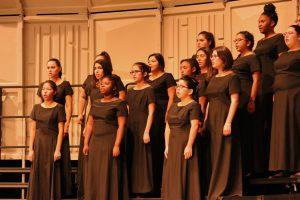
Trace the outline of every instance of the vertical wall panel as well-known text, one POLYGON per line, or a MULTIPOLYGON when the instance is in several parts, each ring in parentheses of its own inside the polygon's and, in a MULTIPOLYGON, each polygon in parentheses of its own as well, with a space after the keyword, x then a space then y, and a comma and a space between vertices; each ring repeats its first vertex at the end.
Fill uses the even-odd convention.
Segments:
MULTIPOLYGON (((26 23, 24 29, 25 47, 30 47, 30 50, 24 56, 24 64, 25 74, 29 75, 35 79, 27 78, 26 77, 24 85, 34 84, 38 84, 48 78, 46 67, 47 60, 51 57, 55 57, 61 60, 63 72, 63 79, 70 81, 71 84, 78 84, 82 83, 88 74, 90 66, 88 66, 89 60, 89 42, 87 22, 73 22, 55 23, 48 22, 46 23, 26 23)), ((29 114, 34 103, 37 103, 36 93, 36 89, 26 89, 25 98, 26 114, 29 114)), ((77 145, 79 142, 78 138, 80 134, 80 129, 77 124, 74 124, 74 118, 70 128, 70 141, 71 145, 77 145)), ((79 88, 73 88, 74 92, 73 101, 73 106, 74 110, 73 114, 77 114, 78 92, 79 88)), ((72 149, 72 159, 76 159, 76 155, 77 149, 72 149)), ((27 136, 27 144, 29 138, 27 136)))
POLYGON ((124 83, 132 82, 132 80, 129 74, 130 69, 133 63, 137 61, 147 62, 148 55, 155 52, 159 52, 160 48, 160 29, 158 29, 158 24, 160 24, 160 19, 155 16, 155 12, 149 10, 150 16, 143 16, 145 12, 142 12, 140 16, 132 17, 131 14, 137 14, 134 12, 129 12, 128 16, 122 17, 118 14, 113 13, 101 15, 101 14, 95 16, 94 24, 95 28, 95 54, 97 54, 104 50, 108 51, 111 56, 114 69, 113 72, 121 76, 124 83), (106 21, 104 16, 108 18, 106 21))
POLYGON ((222 43, 224 35, 223 15, 223 11, 219 11, 207 12, 202 13, 193 14, 182 14, 166 16, 163 24, 163 28, 165 33, 163 39, 164 53, 168 53, 166 56, 170 56, 168 52, 173 52, 172 60, 169 59, 168 62, 170 68, 168 70, 173 73, 174 77, 179 78, 179 70, 180 60, 190 57, 195 54, 196 50, 196 38, 198 33, 202 31, 209 31, 213 33, 217 36, 216 41, 218 43, 222 43), (173 27, 169 25, 173 18, 173 27), (172 37, 173 39, 173 44, 170 44, 172 37), (173 34, 172 36, 171 31, 173 34))

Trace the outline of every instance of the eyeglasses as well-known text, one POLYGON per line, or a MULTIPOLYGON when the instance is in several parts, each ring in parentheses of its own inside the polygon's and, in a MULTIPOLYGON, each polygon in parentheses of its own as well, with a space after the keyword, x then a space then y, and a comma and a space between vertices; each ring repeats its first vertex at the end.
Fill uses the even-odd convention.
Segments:
POLYGON ((246 39, 242 39, 238 38, 240 39, 234 39, 233 42, 235 43, 240 42, 245 40, 246 39))
POLYGON ((211 58, 217 58, 220 57, 216 54, 213 54, 212 53, 211 58))
POLYGON ((130 74, 135 74, 143 71, 137 70, 132 70, 131 72, 130 70, 130 74))
POLYGON ((284 36, 288 35, 292 35, 294 33, 291 31, 290 31, 283 33, 284 36))
POLYGON ((189 89, 188 86, 178 85, 177 84, 176 89, 185 89, 183 88, 189 89))

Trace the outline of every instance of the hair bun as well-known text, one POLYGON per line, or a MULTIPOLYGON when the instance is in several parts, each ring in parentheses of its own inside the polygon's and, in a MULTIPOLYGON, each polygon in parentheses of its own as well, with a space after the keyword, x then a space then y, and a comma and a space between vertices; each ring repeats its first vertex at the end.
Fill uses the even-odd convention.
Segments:
POLYGON ((276 13, 276 8, 271 2, 270 4, 266 4, 264 7, 264 12, 267 13, 276 13))

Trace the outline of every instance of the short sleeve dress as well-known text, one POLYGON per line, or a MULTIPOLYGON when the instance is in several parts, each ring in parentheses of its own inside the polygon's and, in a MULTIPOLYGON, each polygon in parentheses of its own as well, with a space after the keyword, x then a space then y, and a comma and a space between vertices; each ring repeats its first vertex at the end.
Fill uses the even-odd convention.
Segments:
POLYGON ((33 149, 34 151, 34 159, 32 163, 30 171, 29 186, 27 197, 27 199, 33 200, 46 199, 44 200, 57 199, 61 199, 61 177, 60 160, 54 162, 53 158, 57 142, 58 130, 58 126, 59 122, 65 122, 66 118, 65 117, 64 107, 59 104, 52 108, 45 108, 40 105, 42 104, 36 104, 33 108, 31 113, 30 118, 36 122, 36 130, 33 149))
POLYGON ((150 80, 149 83, 152 87, 154 91, 154 94, 156 103, 156 107, 155 111, 153 124, 151 130, 151 141, 150 141, 152 152, 153 171, 154 179, 153 178, 154 184, 154 193, 159 194, 160 192, 162 177, 163 164, 164 156, 164 140, 165 120, 165 116, 167 109, 168 99, 169 101, 168 92, 168 88, 176 86, 176 81, 171 73, 164 73, 163 75, 153 80, 150 80))
POLYGON ((274 64, 275 68, 274 97, 273 114, 272 123, 271 142, 270 155, 269 170, 273 171, 280 170, 286 170, 292 172, 300 172, 300 50, 283 52, 274 64))
POLYGON ((103 102, 99 99, 94 101, 94 103, 91 108, 90 113, 94 120, 93 127, 93 132, 90 139, 89 146, 89 150, 87 166, 86 183, 84 189, 84 198, 87 200, 101 200, 105 199, 110 200, 124 200, 128 199, 127 177, 125 169, 126 169, 125 164, 122 158, 124 152, 121 151, 121 154, 117 157, 113 157, 112 153, 116 138, 118 126, 118 117, 121 116, 127 117, 128 114, 126 104, 123 100, 118 100, 111 102, 103 102))
POLYGON ((253 165, 254 160, 253 159, 253 149, 255 149, 255 138, 253 132, 253 115, 248 112, 247 106, 250 99, 252 86, 253 83, 252 74, 256 72, 260 72, 261 70, 260 64, 258 58, 254 53, 249 55, 243 56, 239 55, 232 66, 232 70, 236 73, 240 80, 241 86, 241 92, 239 100, 239 118, 241 142, 242 151, 243 173, 244 175, 254 172, 253 165))
MULTIPOLYGON (((78 158, 78 170, 77 177, 78 187, 77 194, 79 198, 83 198, 84 194, 83 195, 84 189, 84 181, 85 173, 86 173, 84 156, 82 152, 83 150, 83 142, 84 144, 83 132, 82 132, 81 131, 80 144, 78 158)), ((95 100, 103 98, 103 96, 100 92, 98 87, 97 86, 97 80, 94 75, 88 75, 82 86, 82 88, 85 92, 87 97, 91 97, 90 98, 91 105, 93 105, 95 100)), ((118 97, 119 93, 119 91, 125 91, 125 88, 119 76, 115 75, 113 75, 116 81, 116 86, 117 88, 115 96, 118 97)), ((84 124, 81 129, 82 131, 84 130, 84 124)))
POLYGON ((128 131, 127 136, 129 145, 127 145, 130 150, 129 161, 131 166, 129 167, 131 182, 131 191, 134 193, 147 193, 153 191, 153 182, 152 161, 151 148, 149 143, 145 144, 143 141, 143 137, 147 122, 148 116, 148 108, 149 104, 155 103, 154 98, 154 93, 152 87, 148 87, 143 89, 139 90, 132 89, 127 92, 126 98, 127 104, 129 108, 128 131))
POLYGON ((184 200, 200 200, 201 198, 200 187, 198 157, 197 149, 194 142, 193 149, 193 153, 192 157, 186 160, 184 157, 184 150, 187 144, 189 137, 191 125, 190 121, 195 119, 199 120, 199 116, 200 110, 199 106, 197 102, 194 101, 184 106, 178 106, 178 103, 173 103, 169 110, 167 114, 167 119, 170 129, 168 152, 168 157, 165 161, 164 165, 163 178, 162 195, 163 199, 168 200, 173 200, 177 199, 184 200))
POLYGON ((254 128, 253 135, 255 135, 256 141, 254 151, 254 169, 256 173, 267 173, 268 169, 269 160, 270 142, 271 129, 272 125, 273 95, 273 87, 272 87, 274 80, 274 63, 277 59, 279 54, 288 50, 288 48, 284 41, 284 37, 282 34, 278 34, 270 38, 264 39, 259 40, 256 47, 254 51, 258 58, 260 62, 261 66, 261 87, 260 87, 256 102, 256 111, 254 114, 254 128))
POLYGON ((210 134, 211 160, 212 171, 208 195, 208 199, 214 200, 222 196, 242 195, 242 182, 241 165, 239 144, 237 140, 238 135, 237 130, 236 118, 233 118, 231 135, 227 136, 223 136, 223 129, 229 110, 231 102, 230 95, 236 93, 240 93, 240 82, 238 76, 232 73, 225 76, 219 77, 214 76, 210 81, 206 91, 208 99, 209 105, 207 121, 207 128, 210 134))
MULTIPOLYGON (((70 146, 69 141, 69 137, 67 136, 63 138, 61 150, 61 183, 62 189, 61 187, 62 193, 62 197, 65 197, 69 195, 72 195, 72 186, 71 167, 70 146)), ((63 81, 61 84, 57 85, 57 91, 55 96, 54 97, 54 101, 60 104, 65 108, 66 101, 65 99, 67 95, 73 96, 73 90, 69 82, 70 81, 63 81)), ((40 98, 41 96, 42 87, 40 86, 37 93, 37 94, 40 98)))

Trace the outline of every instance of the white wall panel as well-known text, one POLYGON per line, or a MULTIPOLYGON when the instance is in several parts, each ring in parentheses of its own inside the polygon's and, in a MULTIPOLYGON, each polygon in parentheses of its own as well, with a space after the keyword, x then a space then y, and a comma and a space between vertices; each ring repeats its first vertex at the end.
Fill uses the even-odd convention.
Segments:
POLYGON ((160 34, 160 18, 155 10, 154 11, 150 11, 144 12, 129 12, 128 15, 123 16, 115 13, 102 15, 103 14, 95 15, 93 16, 94 22, 94 37, 95 47, 94 51, 95 55, 99 54, 103 50, 107 51, 111 56, 114 69, 114 73, 115 73, 122 77, 123 82, 127 83, 132 81, 129 75, 130 68, 134 62, 138 61, 147 62, 147 56, 154 52, 160 52, 161 41, 160 34))
MULTIPOLYGON (((54 57, 60 59, 62 65, 63 75, 63 79, 70 81, 71 84, 81 84, 89 73, 90 66, 89 65, 89 44, 88 25, 86 21, 84 22, 54 22, 40 23, 36 22, 32 23, 29 22, 25 24, 24 31, 25 42, 24 45, 25 48, 29 47, 31 49, 25 53, 24 60, 24 69, 26 75, 25 82, 26 85, 36 85, 43 81, 48 79, 46 68, 46 64, 49 58, 54 57)), ((27 89, 25 100, 26 113, 29 114, 35 102, 37 104, 36 89, 27 89)), ((80 129, 77 124, 73 123, 70 130, 70 141, 71 145, 75 145, 79 144, 78 137, 79 139, 80 129)), ((77 114, 78 88, 73 88, 74 92, 75 92, 73 100, 74 109, 73 114, 77 114)), ((75 159, 77 155, 73 154, 71 156, 75 159)), ((77 150, 75 149, 71 149, 74 154, 77 150)))

